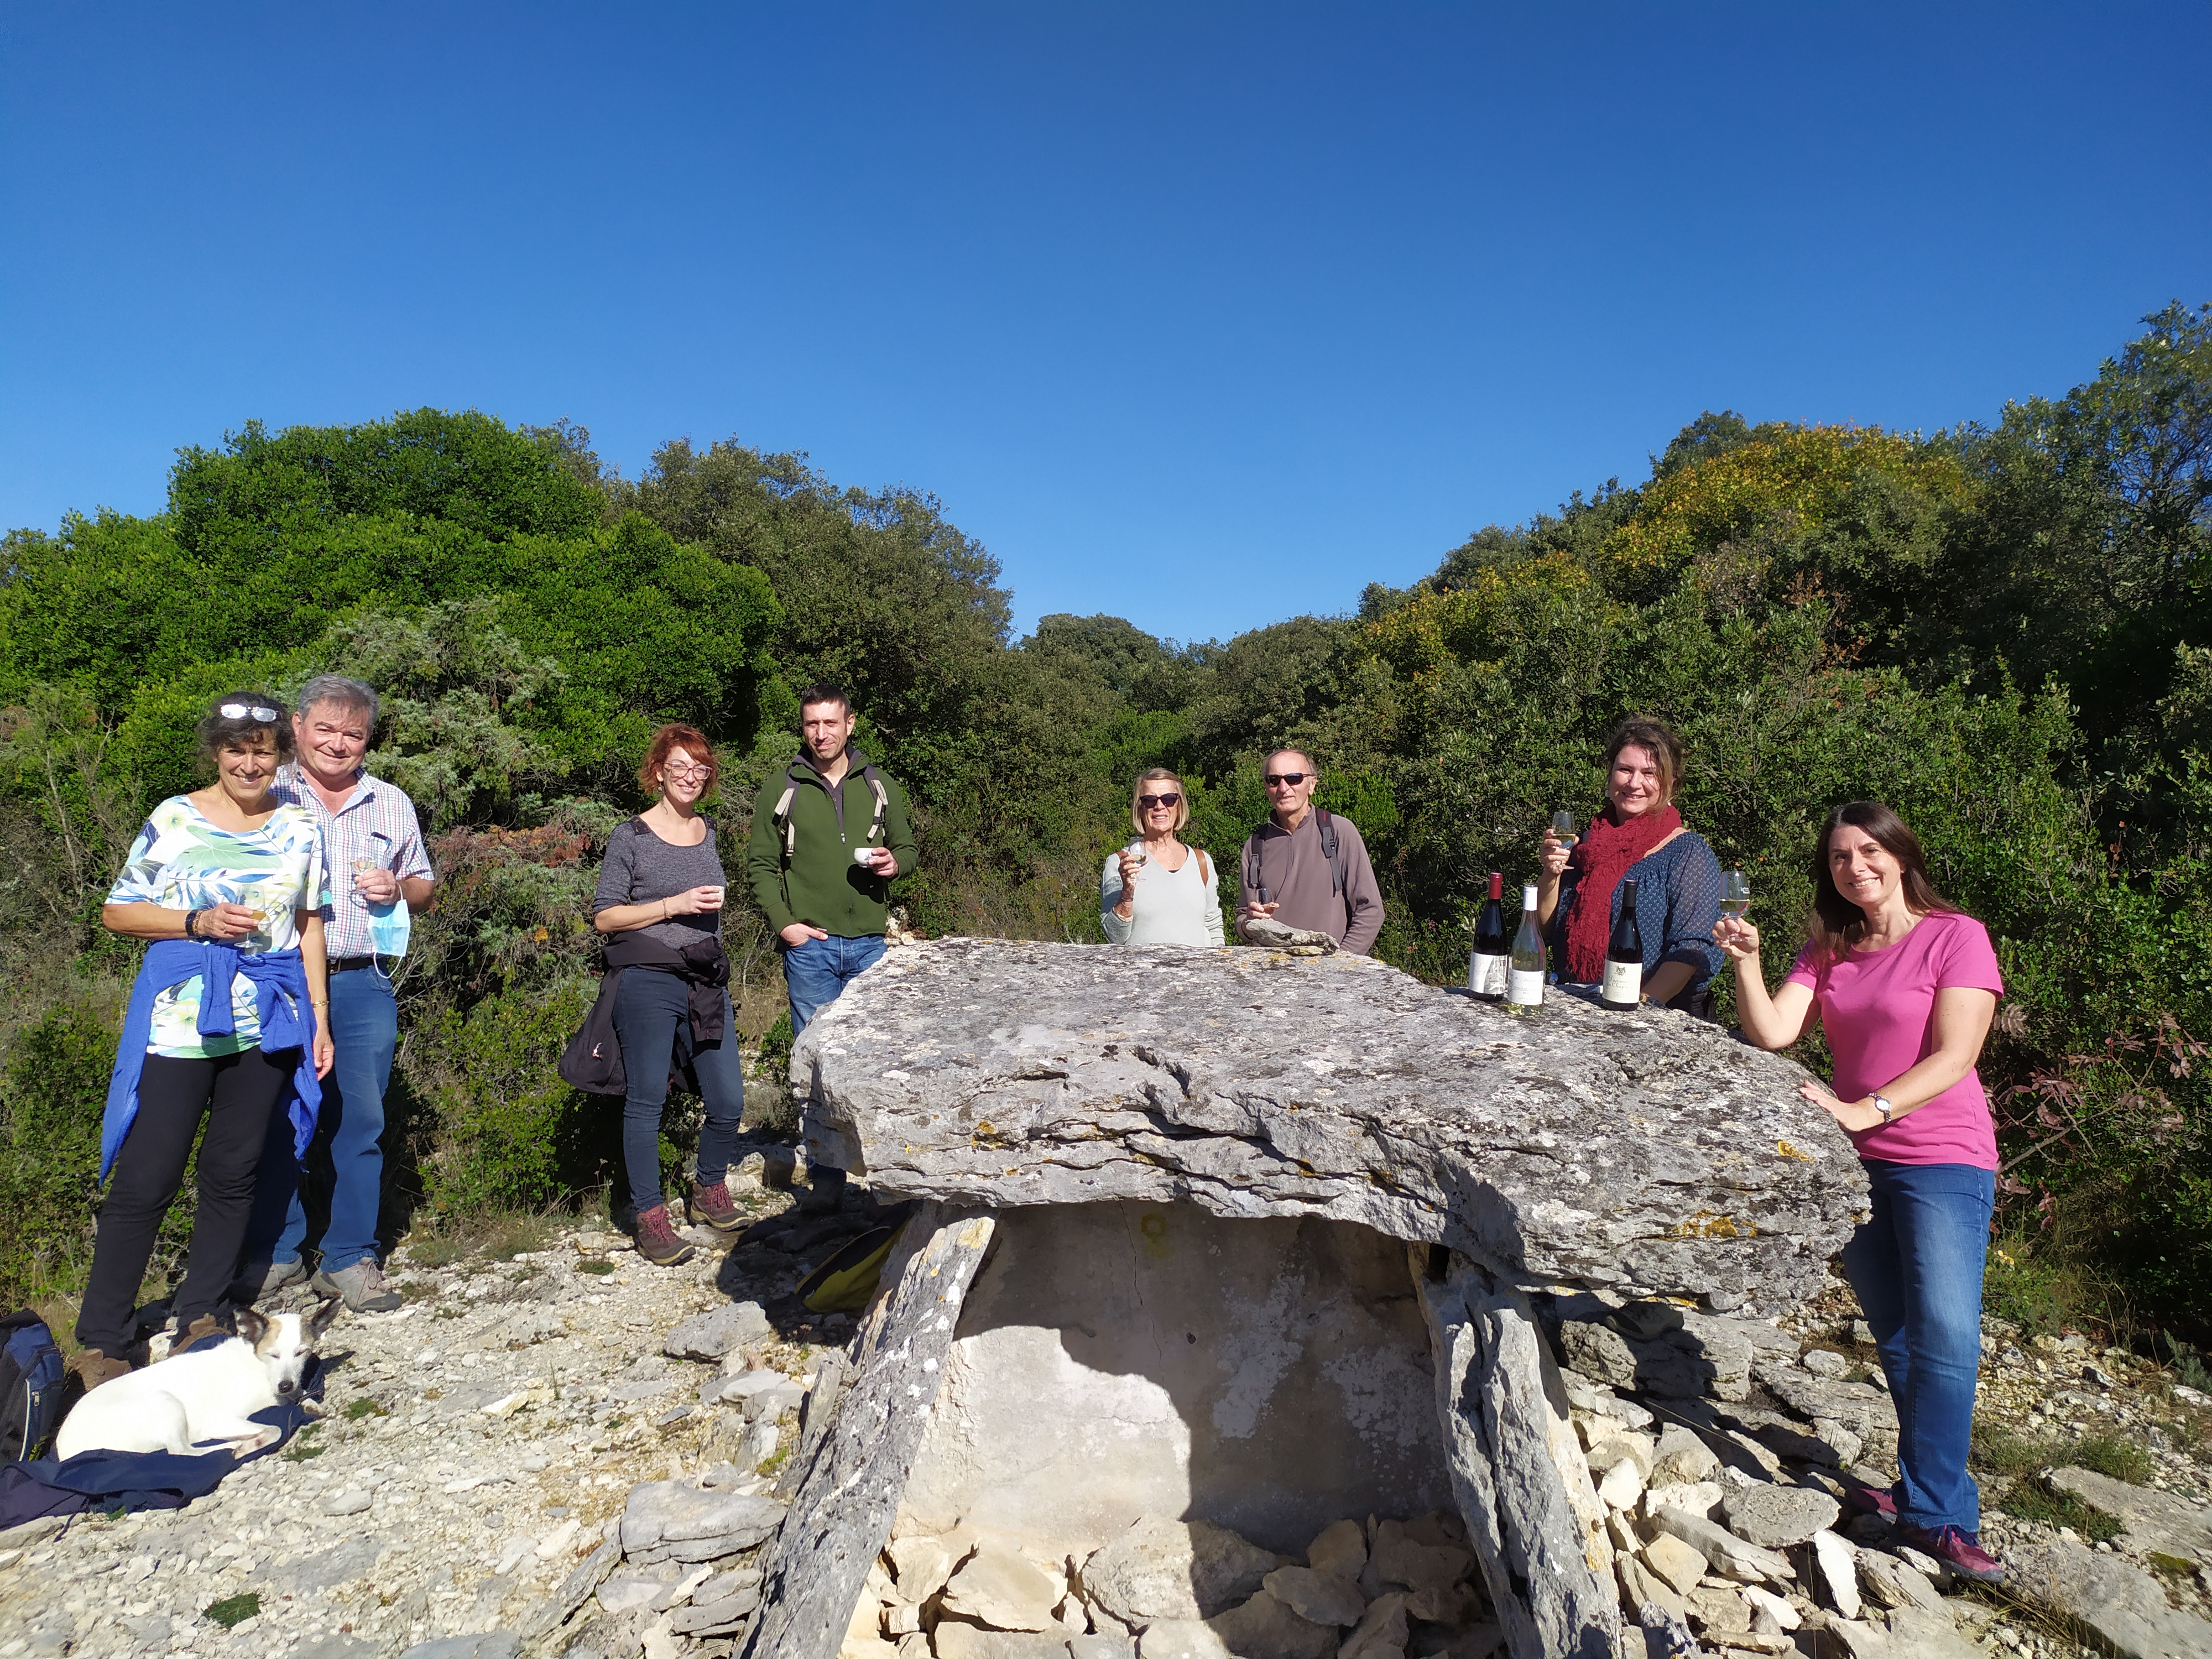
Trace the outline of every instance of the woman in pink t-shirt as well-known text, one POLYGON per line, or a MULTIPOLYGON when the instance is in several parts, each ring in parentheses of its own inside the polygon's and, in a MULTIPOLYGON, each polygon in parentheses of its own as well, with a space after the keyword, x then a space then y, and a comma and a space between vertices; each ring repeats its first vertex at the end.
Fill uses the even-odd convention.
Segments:
POLYGON ((1800 1093, 1827 1111, 1851 1138, 1869 1175, 1872 1214, 1844 1251, 1844 1266, 1875 1334, 1899 1425, 1899 1480, 1889 1492, 1855 1492, 1857 1506, 1894 1516, 1906 1540, 1982 1582, 2001 1581, 2002 1566, 1978 1546, 1978 1491, 1966 1468, 1980 1351, 1980 1297, 1997 1163, 1993 1124, 1975 1066, 2003 986, 1985 928, 1944 901, 1930 884, 1917 839, 1893 810, 1877 802, 1853 802, 1830 813, 1812 859, 1815 895, 1809 941, 1779 988, 1770 995, 1759 964, 1759 931, 1746 921, 1723 919, 1714 938, 1737 963, 1736 1000, 1743 1035, 1766 1050, 1783 1049, 1820 1025, 1834 1062, 1832 1089, 1808 1080, 1800 1093))

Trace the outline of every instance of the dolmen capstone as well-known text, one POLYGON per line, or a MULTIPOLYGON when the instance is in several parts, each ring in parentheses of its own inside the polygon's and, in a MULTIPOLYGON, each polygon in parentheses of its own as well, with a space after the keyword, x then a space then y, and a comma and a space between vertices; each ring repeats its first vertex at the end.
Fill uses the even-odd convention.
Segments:
POLYGON ((1505 1649, 1518 1659, 1642 1652, 1643 1632, 1624 1626, 1609 1528, 1552 1342, 1583 1343, 1592 1371, 1623 1367, 1648 1390, 1726 1397, 1749 1360, 1731 1313, 1776 1315, 1812 1296, 1866 1205, 1864 1176, 1845 1138, 1797 1092, 1802 1068, 1674 1011, 1609 1012, 1555 988, 1534 1013, 1509 1012, 1361 957, 1243 948, 1108 947, 953 939, 893 951, 812 1021, 791 1056, 810 1165, 862 1176, 880 1197, 917 1200, 854 1345, 845 1386, 811 1406, 794 1493, 744 1652, 781 1659, 830 1659, 904 1504, 974 1528, 979 1505, 1001 1523, 1055 1536, 1047 1499, 1079 1516, 1186 1512, 1288 1553, 1310 1513, 1432 1479, 1461 1520, 1505 1649), (1639 1310, 1626 1332, 1574 1315, 1577 1304, 1639 1310), (994 1382, 981 1355, 1018 1373, 994 1382))

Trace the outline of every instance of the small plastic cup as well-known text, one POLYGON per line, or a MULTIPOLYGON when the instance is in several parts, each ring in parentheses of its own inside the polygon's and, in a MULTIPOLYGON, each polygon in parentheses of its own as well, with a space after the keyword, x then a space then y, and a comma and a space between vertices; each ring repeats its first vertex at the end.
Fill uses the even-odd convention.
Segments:
POLYGON ((872 866, 873 848, 869 847, 860 847, 854 849, 853 860, 857 866, 872 866))

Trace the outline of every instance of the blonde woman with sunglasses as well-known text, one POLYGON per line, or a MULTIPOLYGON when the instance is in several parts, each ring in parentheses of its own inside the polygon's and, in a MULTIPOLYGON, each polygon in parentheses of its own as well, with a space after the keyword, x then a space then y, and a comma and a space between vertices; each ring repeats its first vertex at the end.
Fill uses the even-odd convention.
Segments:
POLYGON ((1217 948, 1224 945, 1224 924, 1212 863, 1201 850, 1184 845, 1177 837, 1190 818, 1188 794, 1179 777, 1165 769, 1152 768, 1139 774, 1133 790, 1130 819, 1139 838, 1107 857, 1101 876, 1101 923, 1108 940, 1116 944, 1174 944, 1217 948))

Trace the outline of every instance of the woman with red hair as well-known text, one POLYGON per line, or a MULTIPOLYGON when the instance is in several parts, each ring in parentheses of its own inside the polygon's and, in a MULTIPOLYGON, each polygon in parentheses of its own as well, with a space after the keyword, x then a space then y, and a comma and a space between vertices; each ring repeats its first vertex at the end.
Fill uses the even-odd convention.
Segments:
POLYGON ((608 974, 621 976, 613 988, 613 1019, 624 1073, 623 1149, 641 1255, 667 1267, 690 1259, 693 1247, 676 1233, 662 1190, 659 1147, 662 1112, 672 1071, 694 1079, 706 1108, 688 1207, 690 1219, 726 1237, 743 1222, 726 1188, 726 1166, 737 1143, 743 1109, 742 1070, 719 925, 726 884, 714 830, 696 808, 719 776, 717 758, 704 735, 690 726, 672 723, 656 732, 637 775, 641 787, 660 798, 643 813, 618 827, 610 838, 595 896, 593 926, 610 939, 605 952, 608 974))
POLYGON ((1808 943, 1781 985, 1770 994, 1759 965, 1759 930, 1740 918, 1722 922, 1717 939, 1736 964, 1736 1001, 1743 1035, 1763 1049, 1784 1049, 1820 1025, 1833 1061, 1833 1088, 1808 1081, 1799 1091, 1848 1133, 1869 1176, 1871 1215, 1844 1250, 1844 1267, 1873 1331, 1899 1421, 1899 1481, 1887 1492, 1853 1487, 1854 1506, 1892 1518, 1905 1540, 1979 1582, 2000 1582, 2003 1567, 1978 1545, 1978 1490, 1966 1467, 1980 1353, 1981 1291, 1997 1164, 1993 1121, 1976 1067, 2003 984, 1986 928, 1946 902, 1931 884, 1917 838, 1887 805, 1861 800, 1831 811, 1812 853, 1814 902, 1808 943))

